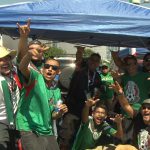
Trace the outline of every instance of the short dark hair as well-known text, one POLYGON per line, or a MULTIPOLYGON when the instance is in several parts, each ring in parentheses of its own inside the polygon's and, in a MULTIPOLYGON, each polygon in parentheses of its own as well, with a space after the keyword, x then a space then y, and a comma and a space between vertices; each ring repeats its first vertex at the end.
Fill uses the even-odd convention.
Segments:
POLYGON ((29 46, 33 44, 41 45, 42 47, 43 43, 36 39, 37 40, 30 41, 28 45, 29 46))
POLYGON ((59 67, 60 65, 60 64, 59 60, 49 57, 45 59, 44 60, 44 64, 49 60, 53 60, 59 63, 59 67))
POLYGON ((100 60, 101 58, 101 57, 99 53, 92 53, 89 58, 97 56, 95 57, 98 57, 100 60))
POLYGON ((101 108, 105 110, 106 114, 108 113, 107 107, 102 103, 100 102, 101 101, 97 102, 93 109, 94 112, 97 108, 101 108))
POLYGON ((136 56, 132 55, 129 55, 124 58, 124 63, 127 64, 128 60, 132 59, 133 60, 137 63, 137 59, 136 56))

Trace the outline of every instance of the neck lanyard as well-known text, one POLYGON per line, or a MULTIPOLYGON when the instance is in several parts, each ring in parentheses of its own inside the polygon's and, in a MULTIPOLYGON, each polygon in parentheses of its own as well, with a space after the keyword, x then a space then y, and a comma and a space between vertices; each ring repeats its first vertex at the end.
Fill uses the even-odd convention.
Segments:
POLYGON ((95 70, 94 72, 91 80, 90 75, 89 69, 88 71, 88 92, 89 90, 90 85, 93 85, 94 83, 95 78, 96 74, 95 70))

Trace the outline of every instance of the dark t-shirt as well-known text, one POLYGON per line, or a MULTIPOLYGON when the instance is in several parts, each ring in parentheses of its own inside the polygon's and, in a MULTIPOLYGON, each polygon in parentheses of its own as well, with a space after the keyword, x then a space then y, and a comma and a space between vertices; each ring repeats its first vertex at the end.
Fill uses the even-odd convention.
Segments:
POLYGON ((87 68, 85 68, 79 71, 75 71, 72 77, 68 94, 66 102, 66 104, 68 107, 69 112, 79 117, 79 118, 81 117, 81 113, 84 105, 85 104, 85 100, 87 100, 86 93, 86 91, 91 92, 93 91, 95 87, 100 88, 101 86, 101 81, 97 72, 93 73, 93 76, 91 72, 92 79, 90 81, 88 73, 89 73, 87 68))
POLYGON ((150 126, 149 126, 145 124, 144 125, 143 119, 141 113, 139 113, 134 117, 133 122, 134 120, 134 135, 133 133, 134 139, 133 137, 134 141, 134 145, 141 150, 144 150, 150 148, 150 126))

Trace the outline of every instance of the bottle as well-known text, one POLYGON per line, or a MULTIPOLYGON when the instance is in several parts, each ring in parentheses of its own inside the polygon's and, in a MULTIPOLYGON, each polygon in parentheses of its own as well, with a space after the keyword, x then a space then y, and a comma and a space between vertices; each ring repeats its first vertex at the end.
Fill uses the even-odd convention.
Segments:
POLYGON ((60 111, 59 106, 59 105, 63 103, 64 102, 60 99, 59 99, 56 104, 55 111, 55 112, 59 112, 60 111))

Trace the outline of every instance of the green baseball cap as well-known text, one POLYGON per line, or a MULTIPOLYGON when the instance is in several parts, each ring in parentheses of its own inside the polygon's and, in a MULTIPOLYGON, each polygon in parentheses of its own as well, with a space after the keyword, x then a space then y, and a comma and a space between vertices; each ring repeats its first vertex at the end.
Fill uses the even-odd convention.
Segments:
POLYGON ((109 68, 110 67, 109 63, 102 63, 101 67, 102 66, 107 66, 109 68))

